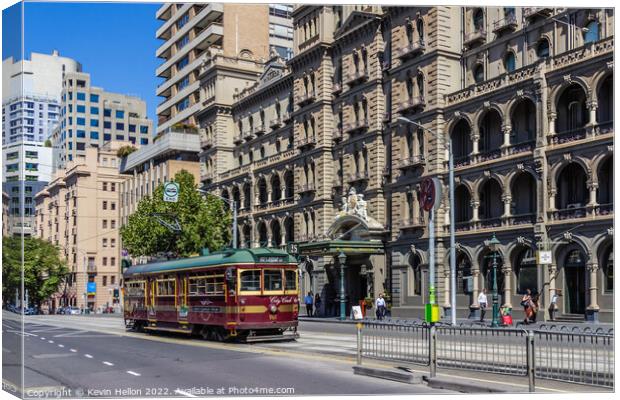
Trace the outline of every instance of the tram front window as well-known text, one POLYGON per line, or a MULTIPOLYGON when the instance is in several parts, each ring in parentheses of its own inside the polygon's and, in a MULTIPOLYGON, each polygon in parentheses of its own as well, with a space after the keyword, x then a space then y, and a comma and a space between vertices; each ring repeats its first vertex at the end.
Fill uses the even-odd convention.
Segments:
POLYGON ((260 291, 260 280, 261 270, 247 270, 241 272, 240 277, 240 291, 260 291))
POLYGON ((285 290, 289 291, 293 291, 297 290, 297 271, 293 270, 285 270, 285 290))
POLYGON ((281 270, 264 270, 264 280, 265 284, 264 291, 282 291, 282 274, 281 270))

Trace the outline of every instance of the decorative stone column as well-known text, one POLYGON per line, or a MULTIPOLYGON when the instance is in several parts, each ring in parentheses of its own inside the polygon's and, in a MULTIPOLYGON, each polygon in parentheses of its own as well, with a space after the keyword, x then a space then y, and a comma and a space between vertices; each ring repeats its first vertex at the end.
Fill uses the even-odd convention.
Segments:
POLYGON ((588 186, 590 197, 588 205, 589 207, 593 207, 597 205, 597 199, 596 201, 597 195, 598 183, 596 182, 590 182, 588 186))
MULTIPOLYGON (((549 278, 548 287, 548 292, 546 297, 546 301, 545 308, 549 306, 551 299, 556 292, 557 264, 550 264, 548 267, 548 274, 549 278)), ((559 299, 556 304, 557 308, 556 315, 559 313, 559 309, 563 303, 559 299)), ((543 314, 545 315, 545 320, 547 320, 547 314, 543 314)), ((543 284, 544 287, 544 281, 543 284)))
POLYGON ((502 217, 503 218, 507 218, 511 216, 511 206, 512 198, 510 193, 502 195, 502 200, 504 204, 504 211, 502 217))
POLYGON ((472 132, 471 136, 472 144, 472 151, 471 155, 474 159, 479 153, 479 145, 480 135, 476 132, 472 132))
POLYGON ((502 149, 502 153, 503 155, 507 154, 507 150, 511 145, 510 141, 510 137, 512 132, 512 127, 508 125, 507 125, 502 128, 503 132, 503 144, 499 147, 502 149))
POLYGON ((479 266, 476 264, 475 268, 472 264, 472 276, 473 282, 472 303, 470 306, 470 318, 474 318, 479 319, 479 309, 480 307, 478 302, 479 288, 479 277, 480 275, 479 266))
MULTIPOLYGON (((281 229, 281 234, 280 245, 282 246, 286 246, 286 233, 285 229, 281 229)), ((282 228, 284 228, 283 224, 282 226, 281 224, 282 228)))
POLYGON ((599 268, 597 263, 593 262, 589 262, 586 266, 587 270, 589 273, 589 299, 589 304, 586 310, 586 320, 593 322, 598 322, 598 313, 600 308, 597 302, 597 277, 599 268))
POLYGON ((504 303, 501 307, 508 307, 512 308, 511 298, 512 294, 511 287, 511 283, 512 269, 511 265, 504 265, 501 270, 504 275, 504 303))
POLYGON ((597 111, 598 105, 596 101, 589 101, 587 105, 589 112, 589 120, 587 125, 590 127, 596 126, 598 122, 597 119, 597 111))
POLYGON ((281 200, 284 200, 286 197, 286 184, 284 184, 283 186, 282 184, 281 191, 281 200))
POLYGON ((470 203, 470 205, 472 208, 472 222, 478 222, 479 220, 479 211, 480 201, 476 199, 472 199, 470 203))
POLYGON ((557 192, 555 188, 550 188, 549 191, 549 210, 555 210, 556 198, 555 199, 556 195, 557 192))
POLYGON ((548 115, 548 124, 549 122, 548 129, 548 135, 551 136, 555 136, 556 133, 555 128, 555 123, 557 118, 557 114, 554 112, 550 112, 548 115))
POLYGON ((267 203, 271 203, 272 199, 272 188, 268 186, 267 189, 267 203))
POLYGON ((443 306, 445 314, 448 315, 451 307, 450 298, 450 291, 451 289, 450 284, 451 280, 450 279, 451 273, 450 269, 449 264, 444 266, 443 276, 444 280, 444 302, 443 306))

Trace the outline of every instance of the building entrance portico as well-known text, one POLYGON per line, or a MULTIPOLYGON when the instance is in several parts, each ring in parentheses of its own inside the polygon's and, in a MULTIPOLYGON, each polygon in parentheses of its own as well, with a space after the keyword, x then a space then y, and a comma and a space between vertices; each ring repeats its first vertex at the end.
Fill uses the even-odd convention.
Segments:
POLYGON ((339 316, 340 304, 341 276, 344 276, 344 298, 346 314, 350 314, 351 306, 358 305, 366 298, 374 299, 384 291, 386 283, 386 268, 384 244, 381 238, 384 232, 382 225, 367 215, 366 205, 362 195, 352 189, 343 200, 343 207, 328 230, 328 239, 300 244, 299 253, 305 261, 306 265, 311 264, 314 283, 305 285, 304 292, 313 290, 321 296, 322 304, 318 313, 322 316, 339 316), (343 253, 345 262, 341 265, 339 257, 343 253), (318 276, 317 271, 323 271, 323 277, 318 276))

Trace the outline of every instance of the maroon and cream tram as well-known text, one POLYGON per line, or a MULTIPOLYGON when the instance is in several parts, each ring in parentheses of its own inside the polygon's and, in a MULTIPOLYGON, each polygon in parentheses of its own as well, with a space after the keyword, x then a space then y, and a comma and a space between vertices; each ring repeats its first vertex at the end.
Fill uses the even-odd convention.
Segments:
POLYGON ((224 341, 233 338, 244 341, 291 339, 297 337, 299 303, 298 298, 298 276, 296 259, 285 252, 273 249, 247 249, 227 250, 201 256, 132 266, 124 270, 124 315, 126 327, 139 331, 147 330, 183 332, 191 334, 198 334, 207 339, 224 341))

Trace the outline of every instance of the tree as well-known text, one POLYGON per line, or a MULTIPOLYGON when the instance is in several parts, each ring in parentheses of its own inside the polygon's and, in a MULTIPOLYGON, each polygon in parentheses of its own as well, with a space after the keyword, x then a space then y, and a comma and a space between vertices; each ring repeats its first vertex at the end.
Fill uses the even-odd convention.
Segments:
POLYGON ((45 140, 44 145, 44 147, 52 147, 52 143, 50 139, 46 139, 48 140, 45 140))
POLYGON ((40 308, 42 302, 58 291, 60 285, 70 272, 61 258, 57 247, 46 241, 36 238, 24 238, 23 259, 22 265, 22 254, 21 237, 3 237, 2 272, 3 283, 2 291, 5 304, 13 300, 17 289, 21 292, 22 270, 24 287, 28 292, 29 301, 40 308))
POLYGON ((204 247, 212 251, 221 249, 230 242, 231 234, 230 230, 232 218, 227 206, 220 199, 208 195, 206 199, 197 191, 194 176, 185 170, 182 170, 175 175, 174 181, 180 185, 178 203, 163 202, 163 184, 158 186, 151 197, 145 197, 139 202, 136 212, 129 217, 128 222, 120 231, 124 248, 133 256, 153 256, 163 253, 171 253, 175 256, 187 256, 200 252, 204 247), (175 216, 181 228, 181 232, 174 232, 160 224, 153 214, 159 215, 171 223, 175 216))
POLYGON ((117 157, 122 158, 127 156, 137 150, 137 148, 131 145, 127 145, 120 147, 117 151, 117 157))

